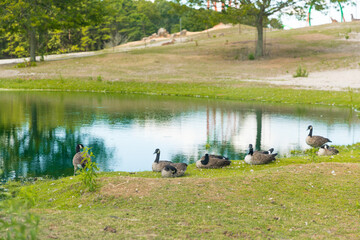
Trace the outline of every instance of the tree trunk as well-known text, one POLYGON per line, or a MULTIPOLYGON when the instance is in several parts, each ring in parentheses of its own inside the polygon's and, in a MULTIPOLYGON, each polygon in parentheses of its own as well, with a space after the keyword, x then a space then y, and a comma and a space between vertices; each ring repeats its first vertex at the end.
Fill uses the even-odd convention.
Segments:
POLYGON ((35 62, 36 60, 36 45, 37 47, 36 40, 36 33, 34 29, 32 28, 31 27, 29 34, 29 36, 30 40, 29 38, 30 52, 30 60, 31 62, 35 62))
POLYGON ((259 57, 263 56, 263 16, 261 14, 257 17, 256 21, 257 35, 257 39, 255 55, 257 57, 259 57))

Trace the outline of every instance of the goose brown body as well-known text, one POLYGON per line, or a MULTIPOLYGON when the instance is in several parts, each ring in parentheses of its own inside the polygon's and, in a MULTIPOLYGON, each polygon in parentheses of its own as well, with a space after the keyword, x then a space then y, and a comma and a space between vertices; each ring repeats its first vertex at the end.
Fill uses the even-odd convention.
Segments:
POLYGON ((339 151, 333 147, 330 147, 326 144, 324 144, 319 150, 317 153, 318 156, 326 156, 335 155, 339 153, 339 151))
POLYGON ((155 160, 152 165, 152 171, 157 172, 161 172, 163 168, 167 165, 175 166, 178 171, 183 171, 185 172, 187 168, 187 164, 185 163, 174 163, 170 161, 162 160, 160 162, 160 149, 156 149, 154 153, 156 156, 155 160))
MULTIPOLYGON (((219 155, 209 154, 209 158, 212 159, 210 158, 223 159, 228 160, 230 159, 221 155, 219 155)), ((205 160, 205 155, 201 157, 200 160, 205 160)))
POLYGON ((74 167, 74 176, 78 166, 82 165, 81 166, 83 169, 87 163, 87 160, 85 159, 90 159, 90 155, 88 153, 85 157, 84 154, 85 153, 80 152, 80 148, 81 149, 85 147, 81 144, 78 144, 76 147, 76 153, 73 158, 72 162, 74 167))
POLYGON ((306 138, 306 142, 309 146, 314 147, 320 147, 326 143, 331 141, 330 139, 320 136, 313 136, 312 134, 313 128, 310 124, 308 127, 308 130, 310 130, 309 134, 306 138))
POLYGON ((212 158, 211 159, 209 154, 205 154, 205 156, 196 162, 196 167, 201 168, 221 168, 225 166, 227 166, 231 164, 231 161, 227 159, 214 158, 214 157, 212 158))
POLYGON ((253 149, 252 144, 249 144, 249 151, 244 160, 247 164, 256 165, 266 164, 271 162, 275 160, 275 155, 276 157, 277 153, 273 154, 268 151, 263 152, 255 151, 254 153, 253 149))
POLYGON ((185 171, 181 170, 179 170, 175 167, 170 165, 166 165, 161 171, 161 173, 162 177, 166 178, 179 177, 184 175, 185 171))

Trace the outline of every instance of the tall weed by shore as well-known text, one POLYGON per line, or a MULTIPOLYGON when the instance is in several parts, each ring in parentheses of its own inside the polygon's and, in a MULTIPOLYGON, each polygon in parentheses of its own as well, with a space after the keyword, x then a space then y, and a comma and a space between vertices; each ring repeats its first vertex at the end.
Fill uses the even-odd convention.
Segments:
POLYGON ((83 183, 87 189, 91 192, 92 192, 96 190, 98 186, 97 181, 97 176, 98 178, 97 172, 99 169, 96 163, 91 160, 91 159, 96 157, 95 156, 91 150, 91 148, 85 147, 84 146, 83 154, 83 158, 84 156, 83 162, 87 162, 85 166, 85 167, 80 170, 80 178, 83 183))

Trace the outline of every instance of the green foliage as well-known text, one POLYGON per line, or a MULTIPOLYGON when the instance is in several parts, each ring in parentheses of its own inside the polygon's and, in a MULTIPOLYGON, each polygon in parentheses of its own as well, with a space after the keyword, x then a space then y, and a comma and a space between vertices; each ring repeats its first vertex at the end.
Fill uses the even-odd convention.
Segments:
POLYGON ((15 65, 15 68, 21 68, 32 67, 37 66, 36 62, 33 62, 25 60, 24 61, 23 63, 19 63, 15 65))
MULTIPOLYGON (((81 0, 57 1, 39 0, 35 3, 31 0, 16 1, 8 0, 4 0, 0 2, 0 25, 10 34, 20 34, 26 37, 22 43, 28 43, 29 46, 27 56, 30 55, 31 61, 35 61, 35 57, 38 51, 39 55, 43 55, 47 44, 48 34, 53 30, 60 29, 64 29, 68 30, 75 27, 77 28, 95 22, 101 22, 102 10, 102 1, 98 0, 81 0)), ((56 36, 52 43, 52 47, 59 44, 59 40, 56 36)), ((14 49, 23 52, 23 48, 14 49)), ((11 46, 11 40, 7 43, 11 46)))
POLYGON ((249 53, 248 55, 248 59, 251 60, 255 60, 255 57, 253 53, 249 53))
POLYGON ((270 18, 269 24, 272 28, 277 29, 284 29, 284 25, 282 23, 280 19, 272 18, 271 20, 270 18))
POLYGON ((29 46, 27 42, 26 43, 26 38, 22 35, 24 34, 12 34, 9 32, 8 31, 4 37, 6 40, 7 45, 6 47, 2 52, 7 55, 7 56, 20 58, 25 57, 28 55, 28 50, 29 46))
POLYGON ((84 168, 83 167, 80 171, 80 178, 83 183, 87 189, 91 192, 95 191, 96 190, 98 186, 97 181, 96 181, 98 176, 96 172, 100 170, 99 169, 96 163, 92 161, 92 158, 95 158, 94 154, 90 151, 91 149, 92 148, 84 147, 83 152, 83 161, 87 161, 87 163, 84 168))
POLYGON ((36 204, 37 198, 36 193, 32 187, 28 187, 19 193, 18 198, 14 199, 10 199, 0 202, 0 213, 6 216, 0 218, 0 233, 6 234, 5 239, 12 240, 10 239, 19 240, 34 240, 38 239, 38 234, 40 218, 36 215, 30 212, 30 208, 36 204))
POLYGON ((302 68, 302 67, 300 64, 296 70, 296 72, 293 76, 294 78, 299 77, 308 77, 309 73, 307 72, 306 68, 302 68))
POLYGON ((129 41, 139 40, 156 32, 160 28, 164 28, 171 32, 176 32, 180 31, 179 20, 182 19, 182 28, 191 31, 199 31, 213 26, 220 21, 220 13, 203 9, 196 9, 174 2, 163 0, 157 0, 153 2, 144 0, 135 1, 127 0, 89 0, 57 2, 41 0, 32 7, 32 1, 26 0, 21 4, 17 3, 11 4, 11 0, 5 0, 0 5, 3 10, 4 15, 0 17, 0 26, 5 26, 5 31, 0 33, 0 44, 5 46, 0 54, 4 57, 29 57, 29 50, 33 49, 38 55, 59 54, 71 52, 99 50, 108 47, 114 47, 122 43, 129 41), (31 19, 24 18, 19 14, 23 10, 29 12, 31 19), (33 31, 33 42, 29 39, 31 26, 33 31), (5 37, 4 43, 1 42, 1 37, 5 37), (17 14, 11 14, 12 10, 17 14))

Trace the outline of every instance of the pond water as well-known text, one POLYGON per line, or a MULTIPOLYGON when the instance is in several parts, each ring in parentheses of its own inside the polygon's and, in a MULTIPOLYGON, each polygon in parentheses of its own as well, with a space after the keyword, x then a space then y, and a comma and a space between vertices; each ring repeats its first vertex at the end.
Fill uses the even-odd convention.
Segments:
POLYGON ((3 179, 40 176, 59 177, 73 174, 72 158, 75 153, 75 146, 79 143, 92 148, 101 171, 136 171, 151 170, 151 165, 155 158, 154 149, 161 148, 161 159, 190 163, 194 162, 207 152, 225 155, 234 160, 243 159, 250 142, 258 149, 267 149, 274 146, 276 152, 286 154, 293 150, 301 150, 309 148, 305 143, 307 125, 314 125, 314 134, 328 137, 337 145, 350 144, 360 141, 360 124, 357 114, 350 109, 330 107, 264 104, 202 99, 149 96, 119 95, 79 93, 63 93, 51 92, 45 93, 2 91, 0 95, 0 166, 3 179))

